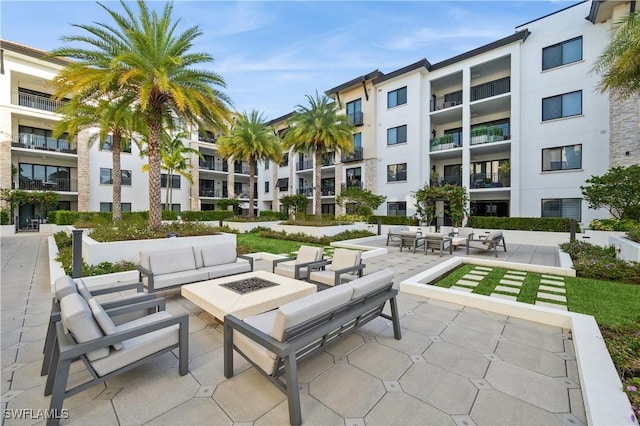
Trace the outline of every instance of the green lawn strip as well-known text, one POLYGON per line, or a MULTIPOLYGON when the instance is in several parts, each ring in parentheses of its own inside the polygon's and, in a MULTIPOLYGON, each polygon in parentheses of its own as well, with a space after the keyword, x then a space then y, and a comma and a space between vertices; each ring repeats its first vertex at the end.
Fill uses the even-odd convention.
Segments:
POLYGON ((296 252, 301 245, 321 246, 317 244, 307 243, 271 238, 265 238, 253 233, 243 233, 241 234, 237 234, 237 244, 240 252, 245 253, 265 252, 269 253, 278 254, 296 252))
POLYGON ((456 285, 457 281, 460 279, 470 271, 474 269, 474 265, 467 264, 459 267, 450 272, 444 276, 439 278, 435 285, 439 287, 449 288, 454 285, 456 285))
POLYGON ((540 274, 532 273, 528 271, 521 287, 520 293, 518 296, 517 301, 530 304, 534 304, 536 300, 537 296, 538 289, 540 282, 540 274))
POLYGON ((570 278, 565 279, 566 284, 568 307, 569 311, 593 315, 600 325, 610 327, 640 322, 640 310, 636 308, 640 305, 640 285, 637 285, 583 278, 570 278))
MULTIPOLYGON (((487 295, 488 296, 494 291, 500 280, 506 271, 505 269, 494 268, 490 271, 485 271, 489 273, 484 276, 483 280, 476 286, 473 292, 475 294, 487 295)), ((505 294, 505 293, 499 292, 505 294)))

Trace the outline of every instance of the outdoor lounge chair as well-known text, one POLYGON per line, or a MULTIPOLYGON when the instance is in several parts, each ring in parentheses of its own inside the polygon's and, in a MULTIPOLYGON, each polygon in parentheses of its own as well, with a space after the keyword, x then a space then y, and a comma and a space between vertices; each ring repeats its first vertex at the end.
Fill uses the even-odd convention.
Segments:
POLYGON ((409 232, 405 231, 400 233, 400 252, 402 252, 403 247, 406 247, 412 249, 412 252, 415 253, 416 249, 424 246, 425 242, 424 238, 421 233, 408 231, 409 232))
MULTIPOLYGON (((121 307, 114 309, 122 313, 142 309, 161 309, 161 311, 117 326, 112 322, 108 313, 92 298, 88 302, 78 294, 71 294, 60 300, 60 309, 61 321, 56 324, 56 336, 52 360, 45 387, 45 396, 51 395, 50 413, 61 413, 64 400, 82 391, 142 364, 174 349, 179 347, 179 375, 188 374, 188 314, 172 315, 164 311, 165 301, 161 298, 121 307), (90 379, 80 384, 74 380, 74 386, 68 389, 67 386, 72 362, 80 359, 90 374, 90 379)), ((60 419, 59 415, 47 419, 47 425, 57 425, 60 419)))
MULTIPOLYGON (((75 280, 66 275, 57 279, 54 283, 55 293, 52 299, 52 305, 51 312, 43 349, 44 356, 41 371, 41 376, 46 375, 48 371, 55 338, 56 323, 60 320, 60 301, 66 296, 70 294, 80 294, 87 300, 95 296, 116 297, 106 301, 101 301, 100 303, 104 309, 110 309, 155 298, 155 296, 144 293, 142 283, 107 285, 91 288, 87 287, 83 280, 79 278, 75 280), (115 293, 126 292, 134 289, 136 293, 129 293, 119 296, 115 293)), ((139 311, 127 314, 113 319, 116 324, 145 315, 147 313, 139 311)))
POLYGON ((401 233, 404 232, 408 232, 409 228, 406 226, 393 226, 395 227, 390 227, 388 231, 386 245, 388 246, 390 242, 396 241, 400 241, 401 233))
POLYGON ((311 264, 322 260, 323 256, 323 248, 321 247, 308 246, 302 245, 299 249, 296 258, 288 258, 278 259, 273 261, 273 273, 295 279, 306 279, 308 276, 308 266, 311 264))
POLYGON ((341 284, 346 281, 351 281, 362 276, 365 265, 361 263, 361 252, 357 250, 341 249, 335 249, 332 259, 319 262, 309 266, 310 272, 309 277, 309 281, 326 285, 333 286, 341 284))
POLYGON ((486 237, 478 239, 473 239, 471 235, 467 241, 467 256, 469 253, 470 248, 485 250, 494 250, 496 258, 498 255, 497 247, 501 245, 506 253, 506 245, 502 231, 494 231, 489 233, 486 237))
POLYGON ((443 257, 444 250, 448 249, 450 254, 452 254, 452 237, 449 236, 443 233, 426 233, 423 237, 423 243, 426 254, 429 248, 432 252, 437 249, 440 253, 440 257, 443 257))

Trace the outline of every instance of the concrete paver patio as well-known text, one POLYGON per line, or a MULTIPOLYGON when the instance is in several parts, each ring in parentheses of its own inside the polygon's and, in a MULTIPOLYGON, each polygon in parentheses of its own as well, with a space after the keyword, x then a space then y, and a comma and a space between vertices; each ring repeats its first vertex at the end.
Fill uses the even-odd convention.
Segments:
MULTIPOLYGON (((377 319, 300 365, 302 415, 304 424, 359 425, 370 424, 587 424, 573 344, 568 330, 457 305, 400 293, 399 299, 403 339, 396 342, 389 321, 377 319)), ((222 327, 199 308, 173 291, 166 294, 169 313, 190 313, 190 373, 182 378, 178 373, 176 355, 171 353, 67 399, 64 404, 70 415, 61 424, 98 424, 121 425, 160 424, 288 424, 286 397, 238 355, 235 361, 235 376, 226 380, 223 374, 222 327)), ((50 301, 46 236, 39 235, 2 237, 1 316, 2 381, 1 398, 3 410, 47 409, 50 399, 43 396, 45 378, 39 376, 43 343, 50 310, 50 301)), ((395 246, 387 255, 365 260, 367 273, 386 267, 393 269, 399 282, 443 260, 437 255, 401 252, 395 246)), ((530 248, 512 245, 502 256, 512 261, 528 263, 539 258, 552 265, 557 264, 557 254, 548 248, 530 248)), ((19 419, 5 411, 4 424, 42 424, 43 418, 19 419)), ((87 375, 81 365, 74 365, 70 381, 77 382, 87 375)))

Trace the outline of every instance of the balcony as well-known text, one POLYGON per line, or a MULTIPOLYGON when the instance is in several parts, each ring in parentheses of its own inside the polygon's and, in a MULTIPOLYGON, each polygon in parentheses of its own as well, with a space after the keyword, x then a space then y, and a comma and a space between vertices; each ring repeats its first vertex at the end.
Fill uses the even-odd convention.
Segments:
POLYGON ((244 174, 248 175, 249 173, 249 166, 245 164, 235 164, 234 167, 234 173, 239 174, 244 174))
POLYGON ((77 148, 76 144, 67 141, 63 139, 54 139, 49 137, 31 134, 21 134, 17 137, 14 137, 12 141, 12 147, 25 148, 30 149, 73 154, 77 154, 77 148))
POLYGON ((66 101, 60 101, 52 99, 49 97, 21 92, 14 92, 12 95, 12 104, 13 104, 50 112, 55 112, 67 103, 66 101))
POLYGON ((443 176, 439 176, 435 177, 435 181, 432 181, 431 184, 433 186, 441 187, 449 185, 458 186, 462 186, 462 175, 445 175, 443 176))
POLYGON ((218 190, 214 190, 213 188, 201 188, 203 187, 199 188, 199 196, 202 197, 207 197, 226 198, 228 197, 228 193, 226 189, 222 191, 218 190))
POLYGON ((312 169, 313 167, 313 160, 309 159, 305 160, 296 162, 296 170, 298 171, 312 169))
POLYGON ((363 189, 363 186, 361 181, 359 181, 355 180, 350 182, 344 183, 340 186, 343 190, 349 188, 354 188, 363 189))
POLYGON ((437 97, 431 99, 431 103, 430 110, 431 112, 448 108, 458 105, 462 105, 462 90, 457 91, 449 93, 443 96, 437 97))
POLYGON ((353 152, 349 154, 344 154, 343 152, 341 160, 343 163, 363 160, 363 149, 364 148, 360 147, 359 148, 355 148, 354 152, 353 152))
POLYGON ((199 163, 199 169, 204 170, 216 171, 223 172, 228 172, 228 165, 226 162, 218 161, 220 162, 207 161, 203 162, 201 160, 199 163))
POLYGON ((333 189, 322 189, 321 192, 321 196, 335 196, 335 190, 333 189))
POLYGON ((56 178, 48 180, 33 179, 25 178, 24 177, 19 179, 19 189, 27 190, 42 191, 71 192, 78 192, 77 179, 56 178))
POLYGON ((297 191, 297 195, 303 195, 308 197, 313 196, 313 189, 311 188, 299 188, 297 191))
POLYGON ((472 173, 470 177, 470 188, 474 189, 489 188, 497 188, 510 187, 510 173, 496 172, 498 173, 472 173))
POLYGON ((218 138, 218 137, 212 134, 208 133, 205 135, 199 134, 198 137, 198 141, 203 142, 215 144, 218 138))
POLYGON ((333 166, 335 165, 335 161, 333 153, 329 156, 325 157, 322 158, 321 167, 328 167, 333 166))
POLYGON ((510 77, 506 77, 501 79, 496 80, 471 87, 471 101, 475 101, 502 94, 510 92, 510 77))
POLYGON ((476 145, 510 140, 510 126, 507 122, 503 124, 488 126, 478 125, 471 128, 471 136, 470 141, 471 145, 476 145))
POLYGON ((357 126, 361 126, 364 124, 363 119, 363 112, 359 111, 347 115, 350 119, 352 125, 357 126))
POLYGON ((462 147, 462 135, 461 131, 456 133, 448 134, 436 138, 430 139, 430 151, 437 151, 462 147))

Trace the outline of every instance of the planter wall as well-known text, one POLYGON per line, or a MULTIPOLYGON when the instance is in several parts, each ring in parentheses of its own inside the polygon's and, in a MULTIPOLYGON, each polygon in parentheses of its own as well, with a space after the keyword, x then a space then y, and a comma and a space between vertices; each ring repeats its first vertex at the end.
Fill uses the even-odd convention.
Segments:
POLYGON ((3 236, 8 236, 15 235, 15 225, 0 225, 0 236, 5 237, 3 236))
POLYGON ((304 233, 304 234, 316 237, 329 236, 333 236, 347 230, 369 230, 367 224, 363 223, 357 223, 350 225, 344 225, 320 227, 308 226, 286 225, 282 225, 276 224, 269 227, 275 231, 284 231, 287 233, 304 233))
POLYGON ((203 236, 185 237, 144 240, 122 241, 102 243, 94 240, 88 236, 83 234, 83 245, 82 249, 83 261, 90 265, 95 265, 101 262, 116 262, 125 260, 133 262, 138 262, 139 258, 139 252, 145 251, 168 250, 187 247, 207 245, 208 243, 220 241, 231 242, 236 246, 236 238, 235 234, 222 234, 203 236))
POLYGON ((235 230, 240 231, 238 232, 244 233, 248 232, 255 228, 259 227, 263 227, 272 228, 277 225, 282 221, 254 222, 239 222, 223 221, 223 225, 235 230))
POLYGON ((640 244, 630 240, 622 236, 610 236, 609 240, 611 245, 613 245, 616 249, 616 257, 621 260, 630 261, 640 262, 640 244))

